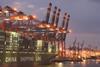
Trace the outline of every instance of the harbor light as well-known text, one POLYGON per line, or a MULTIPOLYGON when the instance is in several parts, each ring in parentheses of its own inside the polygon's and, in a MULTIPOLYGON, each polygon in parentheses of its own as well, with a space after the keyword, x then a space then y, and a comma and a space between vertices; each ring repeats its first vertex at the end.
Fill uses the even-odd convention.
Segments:
POLYGON ((65 29, 63 32, 64 33, 66 33, 65 29))
POLYGON ((62 48, 60 46, 59 50, 62 51, 62 48))
POLYGON ((32 16, 34 20, 35 19, 38 17, 34 15, 32 16))
POLYGON ((54 29, 53 28, 49 28, 50 31, 54 31, 54 29))
POLYGON ((38 25, 40 28, 44 28, 44 26, 45 25, 42 24, 38 25))
POLYGON ((10 19, 9 18, 5 18, 4 20, 9 21, 10 19))
POLYGON ((17 11, 17 8, 14 7, 13 10, 16 11, 17 11))
POLYGON ((28 20, 28 17, 27 16, 23 16, 23 20, 28 20))
POLYGON ((57 31, 59 31, 59 28, 56 28, 57 31))
POLYGON ((7 10, 5 10, 4 13, 9 13, 9 11, 7 10))
POLYGON ((70 29, 68 29, 68 33, 71 33, 73 31, 70 29))
POLYGON ((3 11, 0 11, 0 15, 2 12, 3 11))
POLYGON ((47 26, 45 27, 50 28, 50 25, 48 24, 45 25, 47 26))
POLYGON ((15 19, 18 20, 22 20, 22 18, 18 16, 16 16, 15 19))

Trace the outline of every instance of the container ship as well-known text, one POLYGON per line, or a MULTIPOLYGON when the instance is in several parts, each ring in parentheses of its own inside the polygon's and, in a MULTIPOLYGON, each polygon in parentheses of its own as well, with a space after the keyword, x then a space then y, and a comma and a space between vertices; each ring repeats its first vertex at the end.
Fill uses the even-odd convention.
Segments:
POLYGON ((47 63, 51 63, 51 60, 55 58, 58 54, 62 54, 63 57, 64 53, 65 45, 66 34, 71 32, 68 29, 68 25, 70 17, 71 16, 67 13, 64 14, 63 20, 60 26, 59 23, 59 18, 61 10, 56 6, 55 6, 53 11, 51 10, 52 6, 52 3, 49 3, 49 7, 47 8, 47 12, 45 20, 41 21, 36 18, 36 16, 31 15, 27 15, 23 12, 22 11, 18 11, 14 8, 12 8, 8 6, 2 7, 0 5, 0 63, 19 62, 17 63, 26 62, 32 62, 42 64, 47 63), (51 20, 50 22, 50 18, 51 16, 51 20), (54 13, 51 13, 52 12, 54 13))

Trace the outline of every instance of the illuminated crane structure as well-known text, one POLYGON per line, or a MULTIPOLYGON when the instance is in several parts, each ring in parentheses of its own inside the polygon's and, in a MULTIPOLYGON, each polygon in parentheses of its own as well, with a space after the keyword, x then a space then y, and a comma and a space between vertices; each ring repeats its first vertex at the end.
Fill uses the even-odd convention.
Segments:
MULTIPOLYGON (((54 57, 59 54, 61 56, 62 56, 66 53, 64 53, 65 48, 65 44, 66 34, 71 32, 72 31, 68 30, 68 25, 70 17, 70 15, 66 13, 64 14, 63 21, 61 26, 58 26, 59 18, 61 10, 62 9, 58 9, 55 5, 52 15, 51 23, 50 21, 49 21, 51 13, 52 3, 50 3, 48 8, 47 9, 46 19, 42 21, 39 20, 38 21, 36 16, 28 15, 21 11, 17 11, 17 9, 9 7, 10 6, 1 7, 0 5, 0 30, 1 28, 0 35, 0 41, 2 44, 0 43, 0 54, 1 54, 5 57, 4 62, 15 62, 19 60, 22 61, 26 61, 28 60, 35 61, 39 62, 40 61, 44 61, 41 59, 47 60, 51 60, 49 59, 53 56, 54 57), (24 56, 30 56, 28 57, 27 57, 24 58, 24 56), (31 58, 29 57, 33 56, 35 56, 31 58), (17 58, 15 57, 16 55, 17 57, 17 58), (14 57, 11 56, 13 55, 14 57), (7 56, 9 57, 6 57, 7 56), (23 57, 20 57, 21 56, 23 57)), ((0 61, 2 61, 2 57, 1 56, 0 61)))

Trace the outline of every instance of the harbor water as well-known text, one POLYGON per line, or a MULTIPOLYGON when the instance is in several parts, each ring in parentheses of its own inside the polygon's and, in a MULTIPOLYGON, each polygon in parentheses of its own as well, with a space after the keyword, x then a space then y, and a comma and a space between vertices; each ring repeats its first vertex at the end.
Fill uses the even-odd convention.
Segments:
POLYGON ((28 62, 20 63, 10 63, 0 64, 0 67, 100 67, 100 60, 91 60, 93 61, 89 61, 77 62, 67 62, 69 61, 63 62, 56 62, 51 64, 45 65, 37 64, 28 62))

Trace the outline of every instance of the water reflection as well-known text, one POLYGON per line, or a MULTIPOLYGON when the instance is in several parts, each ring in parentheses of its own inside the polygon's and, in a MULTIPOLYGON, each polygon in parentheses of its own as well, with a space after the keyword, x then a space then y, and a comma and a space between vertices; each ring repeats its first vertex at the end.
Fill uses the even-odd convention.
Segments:
POLYGON ((96 64, 100 64, 100 59, 97 59, 96 62, 96 64))
POLYGON ((59 62, 61 63, 55 63, 55 67, 63 67, 63 63, 59 62))
POLYGON ((86 67, 86 62, 87 64, 86 60, 83 60, 83 62, 81 62, 82 67, 86 67))
POLYGON ((88 61, 84 60, 83 62, 75 62, 77 63, 73 62, 68 62, 68 61, 61 63, 55 63, 48 65, 40 65, 33 63, 28 62, 20 63, 12 63, 6 64, 8 63, 4 64, 0 64, 0 67, 100 67, 100 60, 96 60, 95 62, 93 61, 88 61))

